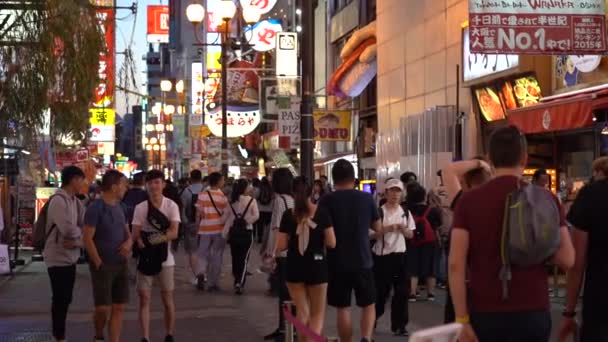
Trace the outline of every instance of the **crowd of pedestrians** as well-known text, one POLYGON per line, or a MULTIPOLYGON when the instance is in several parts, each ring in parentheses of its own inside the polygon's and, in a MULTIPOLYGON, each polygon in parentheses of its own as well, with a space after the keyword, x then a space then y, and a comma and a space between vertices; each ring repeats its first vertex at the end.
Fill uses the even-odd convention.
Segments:
MULTIPOLYGON (((581 342, 607 341, 604 289, 608 286, 605 246, 608 242, 605 219, 608 188, 608 156, 593 162, 593 179, 575 195, 570 193, 567 213, 559 199, 548 191, 551 180, 546 171, 538 170, 529 185, 522 176, 527 163, 527 141, 515 127, 497 128, 489 141, 488 160, 482 157, 451 163, 440 172, 441 189, 426 190, 411 171, 384 181, 380 200, 357 189, 354 166, 346 160, 338 160, 331 170, 332 187, 325 176, 315 180, 294 176, 289 169, 281 168, 260 180, 227 180, 217 172, 204 177, 197 169, 175 187, 157 170, 136 174, 130 183, 119 171, 106 171, 99 185, 99 193, 84 203, 76 196, 86 180, 83 172, 75 166, 62 170, 62 186, 45 207, 44 254, 52 289, 52 328, 55 341, 66 341, 65 324, 76 277, 76 264, 84 248, 89 262, 94 302, 94 341, 104 341, 106 326, 110 341, 119 342, 125 306, 129 301, 130 277, 135 273, 141 341, 149 342, 152 289, 157 283, 164 311, 165 342, 172 342, 175 327, 174 278, 177 249, 182 246, 187 258, 194 288, 211 293, 220 291, 220 280, 225 247, 230 249, 234 295, 244 295, 253 253, 261 253, 260 269, 268 273, 269 294, 277 297, 278 327, 264 338, 275 341, 285 338, 283 303, 290 300, 295 304, 295 317, 313 332, 322 336, 327 304, 336 308, 339 341, 353 341, 351 302, 361 309, 360 342, 371 342, 379 319, 383 317, 390 298, 390 328, 395 336, 408 336, 410 302, 435 300, 436 287, 448 287, 443 323, 458 322, 464 326, 460 341, 549 341, 551 326, 547 263, 560 267, 567 275, 567 297, 559 332, 560 342, 580 331, 581 342), (518 212, 527 229, 544 231, 545 242, 532 241, 516 253, 513 248, 519 235, 510 228, 518 224, 509 218, 520 205, 526 209, 518 212), (581 326, 576 323, 578 298, 584 286, 581 326), (129 270, 129 260, 136 259, 136 270, 129 270), (531 257, 542 253, 543 259, 531 257)), ((300 334, 297 341, 307 341, 306 335, 300 334)))

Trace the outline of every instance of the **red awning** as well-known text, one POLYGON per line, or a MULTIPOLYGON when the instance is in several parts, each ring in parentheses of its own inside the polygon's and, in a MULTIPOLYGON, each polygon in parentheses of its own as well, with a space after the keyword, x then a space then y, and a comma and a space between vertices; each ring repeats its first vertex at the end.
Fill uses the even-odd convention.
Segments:
POLYGON ((575 95, 544 102, 537 105, 527 107, 508 111, 508 121, 511 125, 515 125, 523 132, 527 134, 551 132, 584 128, 589 127, 593 125, 593 111, 603 107, 608 108, 608 90, 604 89, 599 91, 575 95))

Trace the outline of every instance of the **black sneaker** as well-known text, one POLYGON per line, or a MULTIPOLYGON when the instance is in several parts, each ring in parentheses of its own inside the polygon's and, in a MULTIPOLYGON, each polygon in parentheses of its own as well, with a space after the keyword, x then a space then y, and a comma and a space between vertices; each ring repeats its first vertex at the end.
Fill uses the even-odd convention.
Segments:
POLYGON ((400 328, 395 330, 394 329, 393 334, 395 336, 409 336, 409 332, 404 328, 400 328))
POLYGON ((206 284, 206 279, 204 275, 201 275, 197 276, 197 283, 196 288, 204 292, 206 284))
POLYGON ((243 294, 243 290, 242 286, 237 284, 238 285, 235 285, 234 291, 236 295, 241 295, 243 294))
POLYGON ((164 342, 174 342, 174 339, 172 335, 166 335, 164 342))
POLYGON ((427 300, 432 302, 435 301, 435 295, 431 293, 430 292, 427 296, 427 300))
POLYGON ((417 300, 417 299, 416 295, 410 295, 408 300, 410 301, 408 302, 416 302, 417 300))
POLYGON ((273 332, 272 333, 265 336, 264 335, 264 339, 265 341, 272 340, 276 339, 282 336, 284 336, 284 331, 278 329, 273 332))

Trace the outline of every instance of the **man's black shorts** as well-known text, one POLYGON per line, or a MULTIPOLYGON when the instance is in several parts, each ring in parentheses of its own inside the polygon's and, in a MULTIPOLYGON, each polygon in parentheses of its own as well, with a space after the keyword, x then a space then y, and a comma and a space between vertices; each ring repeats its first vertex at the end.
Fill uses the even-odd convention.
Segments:
POLYGON ((375 304, 376 298, 376 293, 374 279, 374 275, 372 269, 362 269, 364 270, 353 271, 349 272, 330 270, 329 274, 328 293, 328 304, 334 307, 341 308, 350 307, 352 292, 355 291, 356 304, 360 307, 365 307, 369 305, 375 304))

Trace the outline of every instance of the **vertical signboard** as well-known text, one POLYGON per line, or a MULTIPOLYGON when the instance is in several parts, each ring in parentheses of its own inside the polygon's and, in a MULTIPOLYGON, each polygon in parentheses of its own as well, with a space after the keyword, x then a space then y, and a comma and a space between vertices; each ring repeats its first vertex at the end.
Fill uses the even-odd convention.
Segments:
POLYGON ((149 5, 147 8, 147 39, 148 43, 169 43, 169 7, 165 5, 149 5))
POLYGON ((280 103, 279 108, 278 119, 279 141, 280 148, 287 149, 296 149, 300 147, 300 116, 301 118, 300 107, 301 102, 299 98, 292 97, 287 101, 279 101, 287 103, 280 103))
POLYGON ((607 51, 606 36, 605 0, 543 0, 507 1, 469 0, 469 17, 471 33, 471 51, 475 53, 505 53, 528 54, 573 54, 577 55, 590 54, 600 54, 607 51))
POLYGON ((280 32, 277 34, 276 53, 276 76, 298 76, 298 40, 297 33, 291 32, 280 32))
MULTIPOLYGON (((112 7, 113 1, 92 1, 91 3, 101 7, 96 10, 97 20, 104 37, 105 44, 100 55, 98 71, 99 83, 95 89, 94 100, 90 110, 91 116, 91 121, 98 121, 99 114, 109 119, 114 120, 114 111, 115 105, 114 101, 115 63, 115 11, 112 7)), ((113 141, 115 126, 98 126, 91 127, 91 133, 95 136, 99 135, 101 131, 105 132, 95 141, 113 141)))
POLYGON ((192 88, 191 92, 192 106, 192 115, 202 115, 203 113, 204 97, 203 90, 204 92, 203 73, 203 64, 200 62, 194 62, 191 66, 191 72, 192 88))

